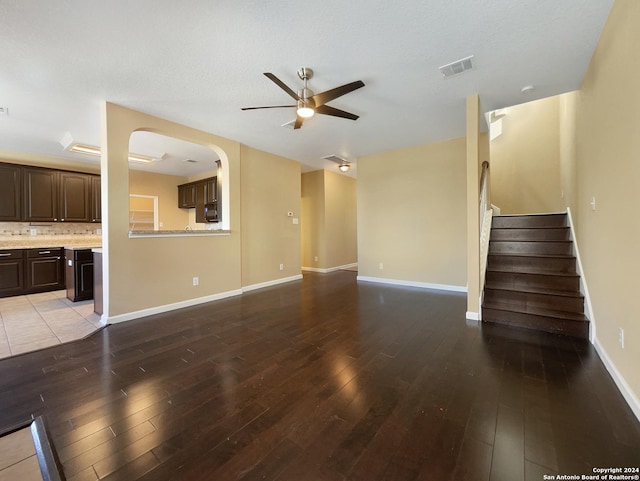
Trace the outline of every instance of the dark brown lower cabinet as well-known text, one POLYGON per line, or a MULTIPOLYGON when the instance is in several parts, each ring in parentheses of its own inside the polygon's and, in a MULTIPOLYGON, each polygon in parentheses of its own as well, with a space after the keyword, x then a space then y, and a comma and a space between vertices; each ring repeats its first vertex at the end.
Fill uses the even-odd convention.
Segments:
POLYGON ((26 278, 27 282, 25 288, 26 293, 33 293, 61 289, 65 288, 64 271, 63 248, 41 248, 39 249, 27 249, 26 267, 27 273, 26 278))
POLYGON ((24 250, 18 249, 14 250, 0 250, 0 297, 16 295, 23 293, 25 287, 24 268, 24 250))
POLYGON ((65 249, 65 277, 67 298, 73 301, 88 300, 93 298, 94 292, 94 270, 93 255, 91 249, 65 249))

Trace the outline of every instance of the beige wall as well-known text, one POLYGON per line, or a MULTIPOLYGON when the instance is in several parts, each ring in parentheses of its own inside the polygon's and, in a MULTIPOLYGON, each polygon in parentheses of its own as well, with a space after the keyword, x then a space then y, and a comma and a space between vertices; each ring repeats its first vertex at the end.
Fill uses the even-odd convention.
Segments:
POLYGON ((355 179, 337 173, 324 170, 320 170, 302 174, 302 203, 303 209, 302 228, 303 232, 302 241, 302 265, 306 268, 328 270, 357 263, 357 184, 355 179))
POLYGON ((357 262, 357 183, 355 179, 341 174, 324 170, 325 200, 326 244, 326 268, 331 268, 349 265, 357 262))
POLYGON ((302 178, 301 182, 302 206, 301 226, 302 234, 302 266, 307 268, 322 269, 326 268, 327 263, 325 223, 325 203, 324 170, 319 170, 302 174, 302 178))
MULTIPOLYGON (((614 4, 581 87, 576 108, 577 205, 578 215, 577 238, 590 293, 596 327, 596 342, 625 380, 637 403, 640 398, 640 306, 638 300, 638 273, 640 269, 640 223, 638 213, 640 202, 640 84, 640 63, 636 61, 640 42, 640 3, 635 0, 617 0, 614 4), (624 329, 625 349, 618 342, 618 328, 624 329), (593 196, 596 200, 596 211, 591 210, 590 203, 593 196)), ((640 405, 636 404, 636 413, 640 417, 640 405)))
POLYGON ((466 139, 462 138, 398 150, 359 158, 357 190, 358 222, 358 269, 361 276, 462 287, 466 286, 466 139))
POLYGON ((301 241, 300 224, 294 224, 293 219, 301 219, 301 170, 298 162, 244 146, 241 146, 241 154, 242 282, 242 286, 250 286, 279 279, 299 275, 301 271, 301 241), (287 216, 288 212, 293 212, 293 217, 287 216), (278 269, 283 263, 283 270, 278 269))
POLYGON ((187 177, 160 174, 135 170, 129 170, 129 194, 156 196, 158 197, 158 210, 160 230, 183 230, 189 223, 189 210, 178 208, 178 197, 177 186, 187 182, 187 177))
POLYGON ((576 112, 576 106, 578 98, 578 91, 561 95, 558 97, 559 105, 559 149, 561 192, 564 205, 572 209, 572 215, 576 215, 576 200, 577 196, 576 175, 576 146, 575 142, 576 112))
POLYGON ((501 214, 516 214, 554 212, 564 211, 566 207, 562 196, 560 156, 559 99, 557 96, 507 108, 506 116, 502 118, 503 133, 491 142, 491 195, 492 203, 501 209, 501 214))
POLYGON ((105 314, 112 320, 119 320, 138 311, 148 312, 159 307, 235 291, 241 288, 240 189, 240 145, 236 142, 105 102, 102 111, 102 153, 103 259, 108 276, 106 284, 107 297, 105 314), (147 130, 184 140, 210 146, 224 159, 223 165, 228 174, 230 205, 230 234, 223 236, 156 238, 128 238, 129 181, 128 149, 130 134, 136 130, 147 130), (191 279, 198 275, 200 285, 193 288, 191 279))

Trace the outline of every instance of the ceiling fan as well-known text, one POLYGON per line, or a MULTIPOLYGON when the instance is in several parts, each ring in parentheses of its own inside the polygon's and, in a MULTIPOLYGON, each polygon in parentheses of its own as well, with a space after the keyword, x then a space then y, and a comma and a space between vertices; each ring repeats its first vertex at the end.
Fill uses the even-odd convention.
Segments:
POLYGON ((304 87, 296 92, 289 87, 272 73, 267 72, 263 74, 270 79, 296 101, 296 105, 284 105, 257 107, 248 107, 240 109, 242 110, 250 110, 276 108, 296 108, 296 118, 293 129, 299 129, 305 119, 312 117, 315 113, 344 118, 352 120, 357 120, 360 116, 326 105, 328 102, 362 87, 366 84, 359 80, 326 91, 315 95, 308 87, 308 80, 313 77, 313 69, 303 67, 297 71, 298 77, 304 81, 304 87))

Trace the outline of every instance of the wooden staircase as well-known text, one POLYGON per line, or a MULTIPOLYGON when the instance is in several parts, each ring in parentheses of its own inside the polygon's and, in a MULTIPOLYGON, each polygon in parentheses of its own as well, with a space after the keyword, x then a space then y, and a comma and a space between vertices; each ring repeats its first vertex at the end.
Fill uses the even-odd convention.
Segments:
POLYGON ((580 278, 576 269, 576 258, 573 252, 571 233, 566 214, 544 214, 534 215, 494 216, 492 222, 482 312, 483 321, 491 322, 583 338, 589 338, 589 322, 584 313, 584 297, 580 291, 580 278))

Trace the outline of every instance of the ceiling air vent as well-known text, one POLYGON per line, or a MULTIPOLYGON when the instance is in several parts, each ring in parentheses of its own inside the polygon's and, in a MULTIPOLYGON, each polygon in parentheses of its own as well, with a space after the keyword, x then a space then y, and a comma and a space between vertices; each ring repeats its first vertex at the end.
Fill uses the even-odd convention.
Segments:
POLYGON ((334 154, 322 157, 322 159, 334 162, 340 164, 344 163, 348 163, 349 161, 337 155, 334 154))
POLYGON ((439 71, 440 70, 444 78, 449 78, 453 76, 458 75, 468 70, 473 69, 473 62, 472 64, 473 55, 468 57, 467 57, 443 66, 439 67, 439 71))

